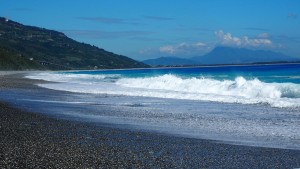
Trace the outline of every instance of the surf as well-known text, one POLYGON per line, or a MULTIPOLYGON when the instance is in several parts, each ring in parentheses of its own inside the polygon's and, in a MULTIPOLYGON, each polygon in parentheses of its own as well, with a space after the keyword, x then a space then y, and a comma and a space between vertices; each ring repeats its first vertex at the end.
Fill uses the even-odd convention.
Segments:
POLYGON ((292 83, 270 83, 264 82, 256 78, 246 79, 246 77, 240 76, 235 77, 233 80, 227 79, 220 80, 209 77, 200 76, 196 77, 182 76, 171 74, 166 74, 147 77, 127 77, 120 74, 86 74, 52 73, 47 74, 43 73, 26 77, 30 78, 41 79, 61 83, 49 84, 39 84, 39 86, 57 90, 62 90, 72 92, 96 94, 106 94, 131 96, 152 97, 175 99, 181 99, 205 101, 210 101, 228 103, 253 104, 268 104, 274 107, 300 107, 300 85, 292 83))

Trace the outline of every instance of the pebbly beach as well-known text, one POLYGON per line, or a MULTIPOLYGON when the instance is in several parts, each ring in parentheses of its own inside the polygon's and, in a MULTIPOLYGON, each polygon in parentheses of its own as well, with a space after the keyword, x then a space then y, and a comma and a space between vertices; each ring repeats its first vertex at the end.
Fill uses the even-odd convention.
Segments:
MULTIPOLYGON (((300 168, 300 150, 235 145, 212 140, 189 138, 182 137, 174 135, 155 132, 121 128, 115 125, 104 124, 84 121, 60 118, 56 116, 52 116, 46 113, 31 111, 24 109, 12 100, 1 97, 0 104, 0 168, 300 168)), ((24 76, 28 72, 2 72, 0 75, 0 93, 18 92, 20 90, 33 92, 38 91, 46 96, 53 91, 33 85, 38 81, 24 78, 24 76)))

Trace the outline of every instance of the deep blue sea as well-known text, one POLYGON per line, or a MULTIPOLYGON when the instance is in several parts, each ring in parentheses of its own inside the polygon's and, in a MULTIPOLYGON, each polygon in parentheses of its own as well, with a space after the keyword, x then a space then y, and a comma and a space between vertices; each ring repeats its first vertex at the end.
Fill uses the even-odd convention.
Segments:
POLYGON ((68 93, 60 96, 51 96, 27 97, 20 99, 27 104, 36 103, 34 109, 40 109, 45 112, 59 114, 73 118, 95 122, 112 124, 134 129, 165 133, 179 136, 215 140, 234 144, 295 149, 300 149, 300 64, 283 64, 279 65, 220 66, 185 68, 164 68, 117 70, 76 71, 58 72, 42 72, 29 74, 26 78, 46 80, 50 83, 37 84, 38 86, 68 93))

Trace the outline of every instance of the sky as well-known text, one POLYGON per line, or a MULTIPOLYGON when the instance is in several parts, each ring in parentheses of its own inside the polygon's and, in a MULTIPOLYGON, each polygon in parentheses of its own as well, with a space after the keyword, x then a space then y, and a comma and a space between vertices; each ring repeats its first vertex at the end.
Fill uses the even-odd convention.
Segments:
POLYGON ((196 56, 200 56, 212 50, 217 46, 224 46, 253 49, 254 50, 269 50, 300 58, 300 0, 51 0, 0 0, 0 16, 16 21, 25 25, 36 26, 63 32, 68 36, 80 42, 91 44, 112 52, 130 57, 137 60, 142 60, 166 56, 174 56, 186 58, 196 56))

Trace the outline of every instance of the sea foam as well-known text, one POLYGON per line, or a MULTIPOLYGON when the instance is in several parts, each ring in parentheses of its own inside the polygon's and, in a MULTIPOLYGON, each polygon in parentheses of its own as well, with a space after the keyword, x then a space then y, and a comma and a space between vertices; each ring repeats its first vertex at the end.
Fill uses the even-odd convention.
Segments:
POLYGON ((116 74, 102 75, 73 74, 51 73, 44 73, 40 74, 28 76, 28 78, 41 79, 49 81, 61 82, 62 83, 48 84, 40 84, 40 86, 57 90, 61 90, 73 92, 103 94, 123 95, 132 96, 154 97, 174 99, 182 99, 206 101, 211 101, 229 103, 254 104, 268 104, 274 107, 300 107, 300 85, 292 83, 269 83, 263 82, 256 78, 251 79, 247 79, 241 76, 236 77, 234 80, 220 80, 204 77, 182 77, 170 74, 148 77, 126 77, 116 74))
POLYGON ((102 122, 110 124, 115 124, 126 127, 178 135, 180 136, 224 141, 229 143, 256 146, 299 149, 299 111, 300 106, 299 83, 293 83, 289 81, 281 82, 281 78, 275 82, 272 78, 272 83, 261 76, 256 77, 239 74, 235 77, 229 75, 225 77, 210 76, 202 74, 184 75, 177 73, 169 73, 139 74, 126 71, 100 71, 96 72, 85 72, 45 73, 31 74, 28 78, 42 79, 59 83, 48 83, 38 84, 39 86, 56 90, 75 92, 74 94, 61 92, 57 97, 57 92, 49 92, 46 97, 31 96, 19 99, 13 99, 14 102, 20 100, 36 111, 61 114, 63 118, 67 117, 94 122, 102 122))

